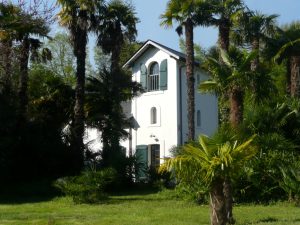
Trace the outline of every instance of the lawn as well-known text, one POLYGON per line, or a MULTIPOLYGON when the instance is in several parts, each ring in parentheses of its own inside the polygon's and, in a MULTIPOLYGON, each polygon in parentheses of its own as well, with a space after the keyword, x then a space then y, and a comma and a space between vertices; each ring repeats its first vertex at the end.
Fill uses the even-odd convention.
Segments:
MULTIPOLYGON (((90 205, 83 204, 79 205, 75 205, 70 198, 63 197, 55 198, 50 200, 19 203, 0 203, 0 224, 3 225, 48 225, 70 225, 83 224, 90 225, 94 224, 101 225, 183 225, 202 225, 209 224, 209 206, 200 206, 193 203, 168 197, 169 194, 155 193, 157 194, 124 195, 120 196, 114 196, 104 204, 90 205)), ((300 209, 291 205, 283 203, 266 206, 258 205, 243 205, 234 207, 234 213, 237 220, 237 224, 274 225, 293 225, 300 224, 300 209)))

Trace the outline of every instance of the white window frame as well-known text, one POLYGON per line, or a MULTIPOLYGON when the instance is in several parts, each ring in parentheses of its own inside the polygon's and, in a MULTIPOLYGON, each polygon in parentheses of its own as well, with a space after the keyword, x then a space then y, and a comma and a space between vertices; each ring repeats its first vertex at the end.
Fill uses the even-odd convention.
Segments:
POLYGON ((159 70, 159 63, 157 62, 152 62, 149 66, 148 72, 149 70, 148 77, 148 89, 147 87, 148 92, 158 91, 160 90, 159 87, 159 81, 160 77, 159 70), (152 69, 156 64, 157 66, 157 71, 156 73, 152 73, 152 69))

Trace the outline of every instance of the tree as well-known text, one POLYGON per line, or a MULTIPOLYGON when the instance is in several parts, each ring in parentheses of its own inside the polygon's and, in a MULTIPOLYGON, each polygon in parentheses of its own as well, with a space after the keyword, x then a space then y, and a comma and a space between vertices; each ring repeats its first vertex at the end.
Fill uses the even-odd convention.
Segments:
POLYGON ((72 46, 70 42, 70 40, 67 33, 57 33, 57 34, 47 42, 46 41, 45 46, 50 49, 51 49, 52 59, 47 65, 51 71, 55 73, 57 75, 63 77, 66 83, 73 85, 75 84, 75 77, 76 59, 72 50, 72 46))
MULTIPOLYGON (((267 39, 275 35, 279 28, 276 25, 276 20, 278 16, 274 14, 270 15, 266 15, 262 14, 257 11, 246 11, 245 13, 241 13, 241 16, 238 16, 235 22, 234 31, 232 35, 237 44, 241 45, 245 44, 250 44, 252 51, 260 52, 261 42, 267 41, 267 39)), ((251 65, 251 71, 257 71, 259 64, 259 53, 256 58, 252 60, 251 65)))
POLYGON ((111 54, 111 67, 110 69, 113 73, 120 68, 120 59, 121 51, 123 46, 126 41, 130 42, 134 41, 137 34, 136 24, 140 21, 138 19, 135 15, 134 9, 131 5, 124 3, 120 0, 112 0, 105 9, 104 14, 105 15, 103 21, 99 26, 95 27, 98 35, 97 42, 98 46, 100 46, 105 54, 111 54))
POLYGON ((233 22, 233 18, 239 14, 244 8, 243 0, 214 0, 210 3, 212 4, 214 9, 213 14, 211 21, 212 24, 218 27, 219 31, 219 48, 226 52, 229 50, 230 40, 230 32, 232 28, 233 22))
POLYGON ((194 37, 193 30, 195 26, 200 25, 204 26, 209 24, 209 19, 211 16, 210 9, 210 5, 204 0, 196 0, 198 1, 190 0, 181 1, 179 0, 168 0, 167 7, 165 13, 160 16, 162 20, 161 25, 165 25, 167 27, 172 27, 173 23, 175 22, 179 24, 176 30, 180 36, 183 32, 183 27, 185 32, 186 61, 187 92, 188 118, 188 140, 194 140, 195 136, 195 123, 194 119, 195 109, 195 94, 194 85, 195 81, 194 74, 194 37))
POLYGON ((287 90, 291 97, 300 98, 300 77, 299 73, 300 61, 300 22, 295 22, 290 24, 283 27, 281 32, 274 38, 269 40, 268 44, 267 55, 272 56, 273 55, 275 60, 280 63, 285 61, 287 68, 287 90))
POLYGON ((120 60, 122 49, 126 42, 129 43, 134 41, 137 33, 136 26, 139 20, 135 15, 134 8, 130 5, 119 0, 111 0, 103 11, 104 15, 103 22, 95 26, 95 28, 97 35, 97 44, 101 49, 104 54, 110 54, 110 67, 108 72, 105 68, 100 68, 100 75, 98 79, 94 78, 89 79, 90 84, 89 88, 100 90, 93 86, 93 84, 102 83, 101 87, 105 90, 101 95, 107 99, 102 99, 102 107, 104 102, 106 102, 105 109, 100 110, 97 106, 97 109, 104 113, 102 114, 103 118, 98 118, 102 125, 98 127, 102 132, 103 152, 102 152, 104 161, 116 154, 116 151, 120 150, 120 138, 125 135, 122 127, 125 119, 123 113, 121 103, 130 99, 131 94, 127 98, 125 92, 132 93, 134 96, 137 90, 133 91, 137 83, 133 83, 130 76, 122 71, 120 67, 120 60))
POLYGON ((83 165, 84 155, 83 135, 84 133, 84 104, 85 82, 85 75, 87 36, 92 24, 97 22, 96 16, 102 16, 103 3, 102 1, 94 0, 93 1, 87 0, 79 1, 81 0, 59 0, 57 1, 62 7, 59 14, 60 22, 63 26, 67 27, 69 31, 74 54, 76 58, 76 80, 75 95, 74 118, 71 127, 71 148, 74 155, 72 160, 73 160, 74 173, 79 172, 83 165))
POLYGON ((212 78, 200 84, 199 90, 203 92, 214 92, 218 95, 224 96, 228 93, 231 93, 230 98, 230 121, 233 126, 237 126, 242 122, 243 118, 243 107, 244 89, 249 88, 249 83, 252 77, 250 72, 248 68, 250 67, 250 61, 255 57, 257 53, 253 52, 252 53, 242 52, 238 49, 233 47, 229 50, 228 54, 222 50, 221 51, 222 62, 215 58, 208 57, 205 66, 206 70, 211 74, 212 78))
MULTIPOLYGON (((8 5, 1 4, 2 24, 1 22, 2 33, 4 37, 3 41, 7 42, 8 54, 6 57, 9 62, 11 60, 7 57, 10 55, 10 50, 12 47, 12 41, 20 42, 20 47, 18 57, 20 69, 19 84, 18 94, 19 100, 19 123, 23 125, 27 117, 28 97, 28 83, 29 57, 31 52, 32 58, 36 55, 36 51, 42 45, 38 38, 32 36, 46 37, 49 31, 49 27, 46 25, 46 21, 42 18, 38 16, 34 16, 24 11, 20 7, 8 4, 8 5)), ((8 81, 10 76, 10 65, 8 61, 6 64, 7 76, 8 81)))
POLYGON ((226 198, 223 191, 224 182, 227 178, 231 180, 239 176, 239 174, 245 163, 256 154, 256 148, 251 144, 254 138, 254 136, 244 142, 238 143, 238 141, 233 138, 227 139, 219 138, 217 133, 216 137, 210 138, 206 136, 200 136, 198 143, 184 145, 181 152, 174 158, 168 159, 162 166, 160 170, 174 171, 177 179, 180 181, 186 179, 198 181, 204 183, 207 187, 209 191, 211 212, 211 225, 224 225, 231 222, 228 217, 226 214, 225 201, 226 198))
POLYGON ((111 72, 105 69, 102 69, 97 77, 89 77, 87 81, 87 97, 86 106, 88 118, 87 123, 89 126, 94 127, 101 131, 103 147, 102 150, 102 160, 103 166, 115 166, 117 157, 120 152, 120 139, 125 137, 128 133, 124 130, 129 124, 128 118, 125 117, 122 107, 121 102, 125 102, 133 98, 141 89, 139 84, 131 81, 131 75, 121 70, 111 72), (113 72, 118 73, 113 75, 113 72))

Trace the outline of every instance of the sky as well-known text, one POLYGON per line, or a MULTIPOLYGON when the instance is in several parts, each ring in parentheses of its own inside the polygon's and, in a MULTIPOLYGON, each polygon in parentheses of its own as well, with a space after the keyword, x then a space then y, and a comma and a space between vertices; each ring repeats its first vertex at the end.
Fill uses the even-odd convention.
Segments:
MULTIPOLYGON (((179 38, 175 30, 176 26, 173 28, 166 29, 160 25, 160 15, 165 11, 167 0, 131 0, 132 3, 136 10, 137 16, 140 20, 140 22, 137 26, 138 32, 137 40, 142 41, 150 39, 156 41, 160 43, 176 50, 179 50, 179 38)), ((289 23, 296 20, 300 20, 300 0, 245 0, 246 5, 252 10, 257 10, 265 14, 279 14, 278 22, 281 26, 283 24, 289 23)), ((203 48, 208 48, 216 43, 218 33, 216 29, 212 28, 196 28, 195 30, 194 39, 195 43, 200 44, 203 48)))

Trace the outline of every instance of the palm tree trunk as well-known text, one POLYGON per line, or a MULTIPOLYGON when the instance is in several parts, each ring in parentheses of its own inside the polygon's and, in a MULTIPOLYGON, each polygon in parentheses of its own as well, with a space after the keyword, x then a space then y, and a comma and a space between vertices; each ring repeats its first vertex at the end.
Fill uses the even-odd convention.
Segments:
POLYGON ((234 218, 233 217, 233 202, 232 189, 232 185, 230 179, 227 177, 226 177, 223 184, 223 190, 225 201, 225 207, 227 223, 230 224, 234 224, 235 222, 234 218))
POLYGON ((300 56, 292 56, 290 62, 290 85, 291 83, 290 91, 291 97, 299 98, 300 96, 300 70, 299 72, 300 66, 300 56))
POLYGON ((30 44, 28 36, 27 36, 23 38, 21 48, 21 54, 19 59, 20 63, 20 71, 19 88, 18 92, 19 100, 19 110, 18 114, 19 118, 18 124, 20 125, 25 123, 27 117, 28 97, 28 92, 27 94, 28 86, 28 64, 29 58, 30 44))
POLYGON ((195 123, 194 119, 195 109, 195 94, 194 85, 195 81, 194 76, 194 53, 193 32, 193 23, 191 19, 187 19, 185 23, 185 27, 186 49, 186 67, 187 89, 187 96, 188 96, 187 100, 188 110, 188 140, 194 140, 195 136, 195 123))
POLYGON ((210 194, 210 200, 211 216, 210 214, 211 220, 211 225, 225 225, 226 223, 226 215, 225 204, 225 200, 223 192, 223 182, 222 180, 218 180, 218 181, 213 182, 211 187, 210 194))
POLYGON ((4 78, 4 94, 5 92, 8 96, 11 94, 12 84, 12 73, 11 68, 12 70, 11 64, 12 42, 13 41, 9 40, 2 43, 2 44, 4 55, 4 73, 5 71, 4 78))
POLYGON ((76 71, 76 79, 75 96, 74 117, 74 121, 71 128, 71 135, 72 135, 71 139, 72 159, 72 167, 75 173, 79 172, 83 168, 84 154, 84 146, 83 142, 84 128, 84 117, 85 119, 84 110, 84 105, 85 83, 85 65, 86 55, 87 35, 87 31, 76 26, 75 32, 71 32, 74 37, 74 51, 76 59, 77 66, 76 71))
MULTIPOLYGON (((256 71, 257 71, 259 64, 259 55, 256 55, 258 56, 254 58, 251 62, 251 71, 255 72, 256 71)), ((252 51, 259 51, 259 40, 258 38, 254 38, 254 40, 252 42, 252 51)))
POLYGON ((230 121, 232 125, 236 127, 237 126, 242 122, 243 118, 243 91, 236 87, 235 87, 231 90, 230 97, 230 121))
POLYGON ((229 41, 230 27, 230 23, 229 19, 225 18, 222 18, 220 23, 218 27, 219 29, 219 47, 226 52, 228 52, 229 48, 229 41))

